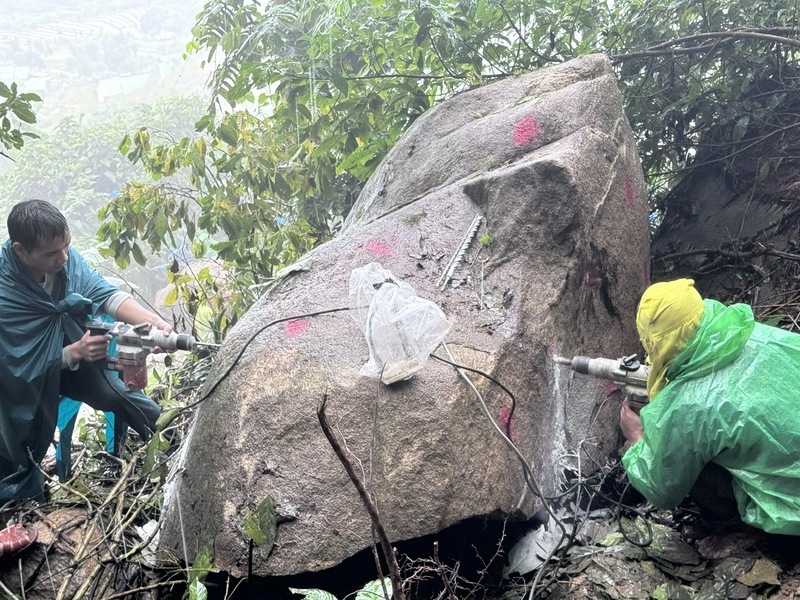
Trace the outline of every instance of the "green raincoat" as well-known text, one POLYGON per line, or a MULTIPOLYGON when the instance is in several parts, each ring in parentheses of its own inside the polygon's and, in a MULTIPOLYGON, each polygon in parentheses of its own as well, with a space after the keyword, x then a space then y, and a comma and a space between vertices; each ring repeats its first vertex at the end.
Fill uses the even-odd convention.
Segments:
POLYGON ((57 419, 63 346, 80 339, 84 332, 83 324, 118 289, 100 276, 74 249, 70 248, 68 262, 57 276, 56 288, 64 291, 55 295, 61 300, 55 301, 28 275, 8 241, 3 246, 0 255, 0 503, 12 498, 23 497, 39 498, 42 493, 42 480, 37 466, 52 442, 57 419))
POLYGON ((731 472, 735 498, 743 521, 771 533, 800 535, 800 335, 755 322, 749 305, 739 304, 726 307, 717 301, 706 299, 703 316, 697 329, 666 371, 667 384, 640 412, 644 435, 622 458, 632 485, 657 507, 674 508, 687 496, 705 465, 712 461, 731 472))

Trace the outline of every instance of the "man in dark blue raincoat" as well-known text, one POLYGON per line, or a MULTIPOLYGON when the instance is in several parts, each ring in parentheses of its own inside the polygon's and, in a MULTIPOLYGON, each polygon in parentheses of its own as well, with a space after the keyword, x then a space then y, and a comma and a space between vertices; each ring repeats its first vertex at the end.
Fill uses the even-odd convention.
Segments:
POLYGON ((83 329, 86 321, 102 314, 130 324, 149 323, 169 334, 171 325, 105 280, 70 246, 71 234, 65 218, 52 204, 41 200, 28 200, 13 206, 8 218, 9 239, 0 251, 0 504, 14 498, 43 499, 43 481, 38 466, 53 439, 57 419, 59 398, 64 395, 86 403, 99 410, 113 412, 146 439, 153 432, 161 408, 142 392, 127 390, 119 378, 110 375, 94 363, 105 358, 110 336, 91 335, 83 329))

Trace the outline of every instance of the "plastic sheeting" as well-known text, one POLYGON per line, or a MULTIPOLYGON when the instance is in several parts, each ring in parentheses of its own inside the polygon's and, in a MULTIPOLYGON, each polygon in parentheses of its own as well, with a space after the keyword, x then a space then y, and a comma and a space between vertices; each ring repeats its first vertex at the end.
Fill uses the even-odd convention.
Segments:
POLYGON ((743 521, 771 533, 800 535, 800 463, 797 459, 800 434, 800 335, 754 322, 751 307, 741 304, 726 307, 713 300, 706 299, 703 317, 697 330, 667 370, 667 385, 640 411, 644 435, 622 458, 631 482, 651 503, 662 508, 671 508, 679 504, 689 493, 704 466, 711 461, 727 469, 732 474, 734 494, 743 521))
POLYGON ((389 384, 409 378, 424 365, 429 356, 443 340, 452 326, 441 310, 434 302, 418 297, 409 284, 396 280, 392 273, 377 263, 370 263, 365 266, 352 270, 349 289, 351 311, 353 317, 365 333, 370 358, 360 371, 361 375, 381 378, 382 383, 389 384))

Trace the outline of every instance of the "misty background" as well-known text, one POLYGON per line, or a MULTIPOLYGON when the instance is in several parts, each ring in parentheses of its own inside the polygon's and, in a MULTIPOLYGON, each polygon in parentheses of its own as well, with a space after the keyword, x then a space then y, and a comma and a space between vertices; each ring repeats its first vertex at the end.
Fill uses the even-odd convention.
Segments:
MULTIPOLYGON (((146 178, 140 166, 131 164, 117 149, 124 136, 144 126, 155 136, 174 139, 193 134, 196 121, 206 112, 208 101, 206 86, 209 70, 202 70, 202 55, 186 56, 186 45, 192 38, 191 30, 204 3, 200 0, 175 2, 112 0, 35 0, 27 2, 0 0, 0 82, 17 84, 19 91, 38 94, 43 102, 34 104, 38 123, 25 129, 40 137, 28 140, 20 151, 8 153, 12 160, 0 157, 0 239, 7 239, 5 220, 11 206, 22 199, 38 197, 50 201, 63 211, 71 225, 74 246, 109 276, 123 278, 96 251, 97 211, 129 181, 146 178)), ((134 268, 124 276, 149 299, 165 281, 163 267, 178 248, 167 249, 162 256, 149 257, 147 269, 134 268)))

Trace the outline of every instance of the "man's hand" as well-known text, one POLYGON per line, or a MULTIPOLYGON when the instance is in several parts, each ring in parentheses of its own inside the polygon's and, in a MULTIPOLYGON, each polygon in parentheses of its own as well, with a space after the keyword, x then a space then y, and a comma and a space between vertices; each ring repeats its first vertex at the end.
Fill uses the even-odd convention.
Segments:
POLYGON ((627 397, 622 403, 620 413, 620 428, 627 441, 633 444, 640 440, 643 436, 643 431, 639 411, 643 405, 639 403, 632 402, 627 397))
MULTIPOLYGON (((160 318, 153 326, 154 328, 159 330, 167 336, 173 332, 173 326, 164 320, 160 318)), ((165 352, 165 350, 160 347, 156 346, 151 349, 151 353, 156 354, 165 352)))
POLYGON ((163 319, 159 319, 154 325, 155 328, 161 330, 166 336, 173 332, 173 326, 169 323, 163 319))
POLYGON ((107 356, 111 335, 93 335, 87 330, 81 339, 68 346, 68 350, 72 359, 72 362, 77 365, 80 360, 86 360, 92 362, 98 361, 103 359, 107 356))

